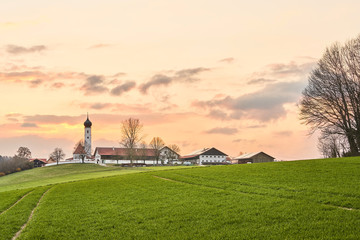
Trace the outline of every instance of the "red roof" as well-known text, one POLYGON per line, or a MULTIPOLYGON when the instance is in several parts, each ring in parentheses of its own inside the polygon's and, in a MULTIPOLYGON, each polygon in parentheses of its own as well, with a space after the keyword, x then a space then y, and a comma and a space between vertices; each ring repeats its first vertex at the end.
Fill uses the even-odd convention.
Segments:
POLYGON ((78 145, 74 152, 72 153, 75 154, 84 154, 84 147, 80 144, 78 144, 78 145))
MULTIPOLYGON (((127 156, 128 154, 128 149, 126 148, 122 148, 104 147, 97 147, 94 154, 98 153, 100 155, 108 155, 127 156)), ((146 156, 152 157, 156 155, 155 153, 156 153, 155 149, 146 149, 136 148, 135 151, 145 155, 146 156), (143 152, 140 151, 145 151, 143 152)))

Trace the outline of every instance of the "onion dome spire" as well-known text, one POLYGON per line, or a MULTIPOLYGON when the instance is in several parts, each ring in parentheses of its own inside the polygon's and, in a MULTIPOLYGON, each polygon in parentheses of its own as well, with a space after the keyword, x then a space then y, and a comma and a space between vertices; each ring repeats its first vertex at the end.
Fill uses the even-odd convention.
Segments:
POLYGON ((92 123, 89 119, 88 112, 87 114, 87 119, 84 123, 84 126, 87 127, 91 127, 92 125, 92 123))

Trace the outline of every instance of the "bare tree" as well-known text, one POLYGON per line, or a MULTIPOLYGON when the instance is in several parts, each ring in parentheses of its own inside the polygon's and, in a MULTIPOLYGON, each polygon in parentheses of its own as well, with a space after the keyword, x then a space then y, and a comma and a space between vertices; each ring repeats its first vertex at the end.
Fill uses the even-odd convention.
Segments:
POLYGON ((30 152, 29 148, 25 147, 19 147, 19 149, 17 151, 16 157, 17 156, 21 158, 25 158, 27 159, 31 158, 31 150, 30 152))
POLYGON ((325 158, 335 158, 340 157, 345 153, 347 152, 347 148, 345 140, 343 136, 330 135, 326 135, 322 134, 319 138, 318 147, 319 150, 325 158))
POLYGON ((136 156, 136 148, 138 144, 142 140, 144 136, 142 135, 143 125, 141 124, 139 119, 129 118, 129 119, 122 121, 121 130, 121 139, 120 144, 126 148, 127 150, 127 154, 132 166, 134 160, 136 156))
POLYGON ((308 85, 303 92, 303 97, 299 104, 300 108, 300 119, 307 125, 311 125, 311 133, 320 130, 322 134, 328 136, 332 135, 337 136, 344 136, 350 148, 350 155, 358 155, 360 147, 360 36, 349 41, 343 46, 337 43, 326 49, 325 53, 319 61, 317 66, 312 72, 310 76, 308 85))
POLYGON ((172 163, 173 161, 178 160, 178 156, 180 155, 180 148, 179 146, 175 144, 172 144, 168 146, 169 150, 166 155, 169 161, 170 162, 172 163))
POLYGON ((90 158, 92 157, 87 154, 90 152, 91 152, 90 146, 89 145, 84 143, 84 140, 79 140, 77 144, 75 145, 74 150, 74 154, 78 154, 83 164, 84 163, 86 158, 90 158))
POLYGON ((55 160, 56 160, 58 166, 59 160, 60 162, 63 158, 64 160, 65 154, 61 148, 55 148, 53 152, 50 154, 50 158, 54 159, 55 160))
MULTIPOLYGON (((160 158, 160 151, 165 145, 164 141, 159 137, 155 137, 151 140, 150 145, 150 146, 153 150, 154 148, 155 154, 155 159, 157 163, 157 165, 160 158)), ((161 158, 161 163, 164 164, 164 160, 162 159, 161 158)))
POLYGON ((145 165, 146 163, 146 158, 148 158, 147 153, 147 145, 145 141, 142 141, 140 144, 140 146, 138 150, 138 157, 139 161, 141 158, 144 162, 145 165))

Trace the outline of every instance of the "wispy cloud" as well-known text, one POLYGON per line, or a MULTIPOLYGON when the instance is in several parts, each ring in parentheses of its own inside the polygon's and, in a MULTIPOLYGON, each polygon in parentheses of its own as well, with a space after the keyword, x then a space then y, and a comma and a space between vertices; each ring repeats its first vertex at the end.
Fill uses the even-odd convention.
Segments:
POLYGON ((43 80, 39 79, 35 79, 37 80, 33 80, 29 82, 31 88, 35 88, 39 86, 43 83, 43 80))
POLYGON ((56 82, 52 84, 51 87, 51 88, 58 89, 59 89, 65 86, 65 84, 61 82, 56 82))
POLYGON ((108 91, 108 88, 104 86, 105 80, 103 76, 94 75, 86 78, 85 83, 82 85, 80 89, 83 90, 85 95, 94 95, 106 92, 108 91))
POLYGON ((47 49, 48 48, 44 45, 37 45, 30 47, 26 47, 15 45, 7 45, 6 47, 6 51, 11 54, 15 54, 15 55, 19 54, 23 54, 32 53, 41 52, 47 49))
POLYGON ((38 128, 38 125, 34 123, 23 123, 21 126, 21 127, 26 128, 38 128))
POLYGON ((119 96, 126 92, 130 91, 131 90, 136 87, 136 82, 134 81, 128 81, 116 87, 111 90, 110 94, 114 96, 119 96))
POLYGON ((112 44, 96 44, 91 46, 90 45, 89 49, 94 49, 105 48, 113 46, 112 44))
POLYGON ((178 71, 175 72, 173 76, 169 76, 164 74, 157 74, 152 77, 149 81, 139 86, 140 91, 144 94, 146 94, 150 88, 154 87, 155 86, 166 86, 176 82, 191 82, 198 81, 199 79, 195 77, 202 72, 211 70, 208 68, 204 68, 200 67, 198 68, 186 69, 178 71))
POLYGON ((273 133, 274 136, 277 137, 289 137, 293 135, 293 132, 291 131, 287 131, 288 130, 284 131, 278 131, 273 133))
POLYGON ((247 84, 253 85, 256 84, 262 84, 267 83, 265 84, 275 82, 276 80, 271 79, 259 78, 255 78, 257 79, 253 79, 247 82, 247 84))
POLYGON ((211 134, 215 134, 232 135, 238 133, 238 130, 236 128, 222 127, 224 128, 218 127, 216 128, 211 129, 207 131, 206 132, 206 133, 211 134))
POLYGON ((225 58, 218 61, 221 62, 228 63, 229 64, 234 62, 235 60, 235 58, 231 57, 227 57, 229 58, 225 58))

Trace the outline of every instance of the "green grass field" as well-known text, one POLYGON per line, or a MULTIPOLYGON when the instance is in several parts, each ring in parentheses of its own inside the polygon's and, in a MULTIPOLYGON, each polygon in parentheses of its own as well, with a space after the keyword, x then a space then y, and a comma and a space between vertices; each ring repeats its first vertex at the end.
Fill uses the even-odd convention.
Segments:
POLYGON ((11 174, 4 177, 0 177, 0 192, 18 189, 30 188, 34 187, 80 180, 96 178, 140 172, 158 170, 164 170, 182 168, 187 168, 184 166, 145 167, 125 168, 111 166, 105 167, 94 164, 65 164, 62 165, 38 168, 23 171, 11 174))
MULTIPOLYGON (((166 169, 169 171, 158 171, 154 170, 99 178, 98 171, 93 175, 97 178, 55 184, 39 187, 35 185, 27 189, 0 192, 0 239, 10 239, 26 224, 19 234, 19 239, 360 239, 360 158, 334 159, 206 167, 166 169)), ((53 171, 42 167, 42 171, 53 171)), ((17 184, 21 184, 21 180, 17 179, 17 184)), ((33 182, 27 179, 27 185, 33 182)), ((82 174, 79 167, 77 174, 82 174)))

